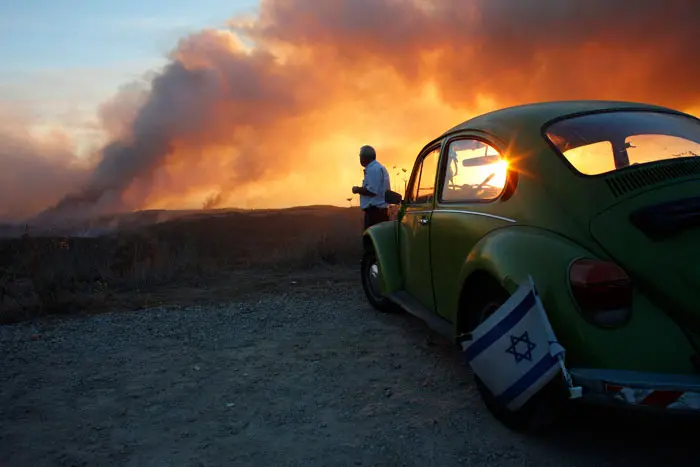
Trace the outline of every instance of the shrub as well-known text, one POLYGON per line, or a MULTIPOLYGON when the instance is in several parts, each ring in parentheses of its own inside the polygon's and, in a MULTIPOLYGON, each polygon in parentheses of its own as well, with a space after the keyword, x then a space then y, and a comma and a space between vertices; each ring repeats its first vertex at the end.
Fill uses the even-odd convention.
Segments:
POLYGON ((202 285, 233 270, 260 269, 285 270, 310 269, 321 266, 355 266, 360 259, 362 219, 360 210, 343 208, 298 208, 289 210, 240 212, 223 215, 180 219, 99 238, 47 238, 28 235, 18 238, 0 240, 0 323, 14 322, 49 314, 59 314, 107 309, 116 294, 132 295, 173 283, 202 285))

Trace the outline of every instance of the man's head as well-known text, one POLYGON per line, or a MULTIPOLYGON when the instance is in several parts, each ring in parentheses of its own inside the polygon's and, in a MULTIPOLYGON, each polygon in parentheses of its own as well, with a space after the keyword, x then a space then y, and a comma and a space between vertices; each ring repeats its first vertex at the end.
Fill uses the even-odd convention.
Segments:
POLYGON ((366 167, 368 164, 376 159, 376 154, 375 150, 372 146, 366 145, 360 148, 360 162, 363 167, 366 167))

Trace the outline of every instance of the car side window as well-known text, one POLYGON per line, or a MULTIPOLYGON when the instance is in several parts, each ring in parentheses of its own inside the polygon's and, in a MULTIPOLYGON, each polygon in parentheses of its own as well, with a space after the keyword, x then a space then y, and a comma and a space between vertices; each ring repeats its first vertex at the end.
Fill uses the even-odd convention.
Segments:
POLYGON ((502 192, 506 185, 508 163, 498 151, 490 145, 475 139, 459 139, 451 142, 447 151, 447 163, 444 169, 444 175, 441 190, 441 201, 452 202, 488 201, 497 198, 502 192))
POLYGON ((435 191, 435 181, 439 159, 440 149, 437 148, 425 154, 420 164, 416 169, 410 191, 409 203, 414 204, 427 204, 432 203, 435 191))

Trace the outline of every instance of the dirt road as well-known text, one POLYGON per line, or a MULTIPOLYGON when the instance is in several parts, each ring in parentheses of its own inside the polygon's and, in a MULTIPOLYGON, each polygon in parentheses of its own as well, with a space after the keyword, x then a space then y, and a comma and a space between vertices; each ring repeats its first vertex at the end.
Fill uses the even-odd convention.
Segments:
POLYGON ((409 465, 422 466, 485 465, 580 466, 623 465, 690 465, 698 463, 689 428, 673 423, 643 422, 589 412, 568 418, 553 434, 531 437, 514 434, 495 422, 483 407, 471 379, 456 350, 428 333, 421 324, 407 315, 380 316, 365 303, 353 271, 321 276, 290 276, 279 287, 281 294, 261 293, 212 306, 192 306, 73 318, 0 327, 0 466, 257 465, 409 465))

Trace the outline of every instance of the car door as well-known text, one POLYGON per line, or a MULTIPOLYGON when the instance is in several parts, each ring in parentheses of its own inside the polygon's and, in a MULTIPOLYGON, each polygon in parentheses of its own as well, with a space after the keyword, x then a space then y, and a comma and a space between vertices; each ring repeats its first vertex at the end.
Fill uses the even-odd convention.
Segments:
POLYGON ((422 305, 431 311, 435 311, 435 306, 430 259, 430 238, 431 220, 434 202, 435 185, 441 144, 437 143, 426 150, 417 158, 407 190, 404 211, 400 221, 399 239, 402 273, 404 280, 404 290, 422 305))
POLYGON ((501 197, 507 183, 508 165, 498 148, 501 144, 494 140, 485 139, 482 135, 463 134, 451 138, 445 142, 445 158, 440 167, 436 193, 435 207, 432 212, 430 237, 431 247, 431 262, 436 312, 449 321, 454 320, 462 285, 459 281, 460 274, 470 252, 477 242, 491 231, 511 224, 515 221, 509 218, 501 197))

